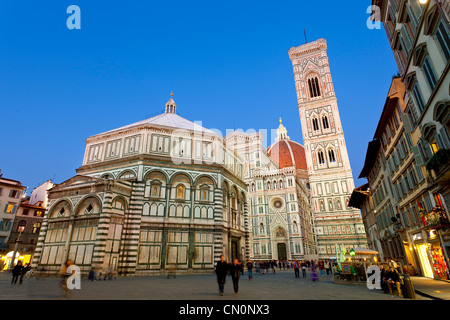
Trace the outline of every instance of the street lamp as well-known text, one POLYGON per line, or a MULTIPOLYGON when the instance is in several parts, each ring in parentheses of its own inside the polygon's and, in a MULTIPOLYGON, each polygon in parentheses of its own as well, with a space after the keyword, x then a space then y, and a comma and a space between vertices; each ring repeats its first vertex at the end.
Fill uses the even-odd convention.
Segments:
MULTIPOLYGON (((448 31, 450 32, 449 22, 446 16, 446 15, 443 10, 440 3, 440 0, 433 0, 435 3, 446 25, 448 31)), ((429 0, 419 0, 419 3, 423 5, 427 4, 429 0)))
POLYGON ((13 255, 12 255, 10 264, 9 268, 12 269, 14 268, 14 263, 18 248, 18 243, 19 245, 21 235, 25 228, 24 226, 20 226, 18 227, 19 235, 16 241, 14 250, 13 255))

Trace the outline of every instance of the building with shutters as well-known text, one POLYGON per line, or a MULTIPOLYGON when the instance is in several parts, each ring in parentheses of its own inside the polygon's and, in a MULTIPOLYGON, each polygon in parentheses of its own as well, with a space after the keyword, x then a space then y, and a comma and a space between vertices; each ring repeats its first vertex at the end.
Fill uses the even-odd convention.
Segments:
POLYGON ((13 226, 15 216, 21 200, 24 194, 26 187, 16 180, 6 178, 0 173, 0 270, 8 267, 8 260, 10 260, 12 255, 8 249, 8 242, 13 226))
POLYGON ((76 176, 50 189, 48 207, 42 226, 32 265, 43 273, 57 273, 67 260, 72 260, 85 275, 92 269, 101 272, 112 270, 121 275, 142 275, 157 274, 176 270, 180 273, 199 272, 212 269, 223 253, 228 261, 236 258, 246 260, 249 254, 247 191, 243 176, 243 161, 227 148, 222 138, 214 132, 179 116, 176 112, 177 106, 172 97, 166 104, 165 112, 155 117, 89 137, 82 166, 78 168, 76 176))
POLYGON ((11 231, 10 237, 8 242, 9 246, 9 252, 16 250, 19 257, 18 260, 22 261, 22 265, 30 264, 36 246, 45 212, 48 199, 47 191, 55 185, 49 180, 33 189, 31 195, 24 198, 22 198, 17 210, 11 231))
MULTIPOLYGON (((417 253, 425 276, 432 277, 449 278, 450 234, 449 216, 448 212, 450 200, 450 98, 450 29, 449 25, 450 1, 424 0, 389 1, 373 0, 372 4, 380 9, 379 17, 384 26, 405 90, 404 98, 406 106, 402 120, 406 134, 410 135, 412 142, 412 150, 414 154, 415 168, 420 167, 424 175, 427 192, 424 196, 417 197, 417 203, 404 206, 407 212, 416 211, 421 212, 424 226, 409 238, 410 251, 418 249, 417 253)), ((407 187, 411 176, 402 171, 398 185, 407 187)), ((409 193, 402 197, 402 203, 408 203, 403 198, 408 197, 409 193)))

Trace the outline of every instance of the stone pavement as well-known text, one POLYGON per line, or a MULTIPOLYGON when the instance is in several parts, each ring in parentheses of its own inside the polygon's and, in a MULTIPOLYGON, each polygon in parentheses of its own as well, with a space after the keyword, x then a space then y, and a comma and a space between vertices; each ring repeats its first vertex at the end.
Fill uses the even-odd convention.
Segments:
POLYGON ((411 277, 411 280, 413 283, 416 294, 416 296, 419 295, 435 300, 450 300, 450 281, 438 280, 422 277, 411 277))
MULTIPOLYGON (((385 294, 379 290, 370 290, 364 285, 352 285, 334 284, 331 276, 322 276, 318 282, 313 282, 309 274, 307 278, 295 279, 293 271, 277 271, 276 274, 255 275, 253 280, 249 281, 246 273, 241 277, 239 295, 235 296, 232 287, 231 277, 227 277, 225 288, 225 296, 219 296, 215 274, 181 275, 168 279, 164 276, 140 277, 119 277, 114 280, 89 281, 82 278, 80 290, 71 290, 68 297, 64 297, 59 286, 59 279, 53 278, 47 278, 38 280, 25 278, 23 284, 11 285, 11 275, 7 272, 0 272, 0 300, 142 300, 237 300, 378 300, 409 300, 398 296, 385 294)), ((434 298, 445 299, 450 299, 450 284, 444 281, 412 277, 415 289, 426 295, 421 295, 416 292, 416 300, 430 300, 434 298)))

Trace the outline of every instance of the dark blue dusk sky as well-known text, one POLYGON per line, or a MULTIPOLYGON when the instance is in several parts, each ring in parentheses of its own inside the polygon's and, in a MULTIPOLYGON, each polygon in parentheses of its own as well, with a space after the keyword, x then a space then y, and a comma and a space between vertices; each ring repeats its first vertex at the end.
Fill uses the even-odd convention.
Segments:
POLYGON ((392 78, 397 70, 384 30, 370 30, 366 25, 370 0, 336 1, 159 1, 1 1, 0 6, 0 108, 1 112, 0 141, 0 168, 5 177, 21 181, 30 191, 48 178, 60 183, 74 176, 82 163, 87 137, 144 119, 160 113, 173 91, 180 115, 192 121, 202 121, 203 126, 220 130, 225 134, 229 128, 276 130, 281 116, 291 139, 302 143, 292 66, 288 54, 288 48, 304 44, 304 28, 309 42, 323 37, 327 40, 331 71, 356 186, 363 184, 365 180, 357 179, 364 163, 367 144, 372 139, 392 78), (81 8, 81 30, 69 30, 65 22, 70 15, 66 11, 71 4, 81 8))

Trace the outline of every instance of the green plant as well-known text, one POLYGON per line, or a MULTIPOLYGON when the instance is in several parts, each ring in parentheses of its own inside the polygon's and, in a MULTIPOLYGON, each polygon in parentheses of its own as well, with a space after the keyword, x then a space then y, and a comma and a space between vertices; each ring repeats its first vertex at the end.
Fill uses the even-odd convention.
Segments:
POLYGON ((450 159, 450 150, 448 149, 439 149, 435 154, 427 163, 425 168, 429 171, 433 170, 437 171, 441 168, 447 165, 450 159))

